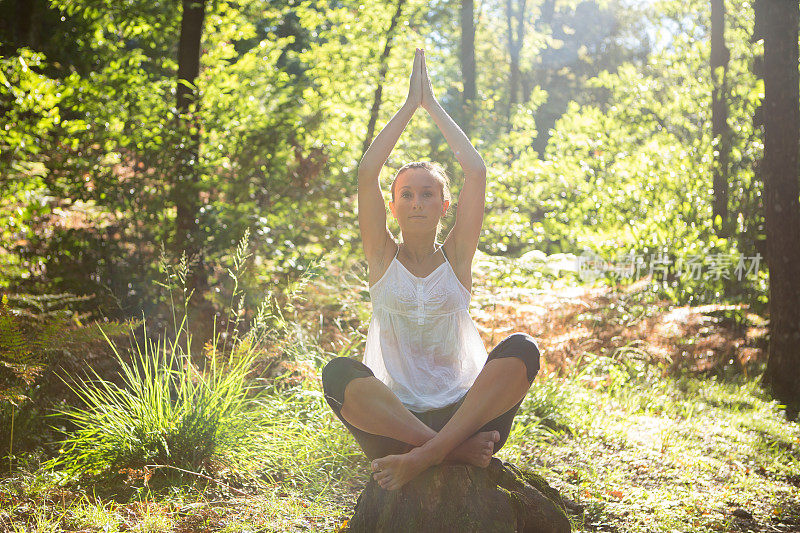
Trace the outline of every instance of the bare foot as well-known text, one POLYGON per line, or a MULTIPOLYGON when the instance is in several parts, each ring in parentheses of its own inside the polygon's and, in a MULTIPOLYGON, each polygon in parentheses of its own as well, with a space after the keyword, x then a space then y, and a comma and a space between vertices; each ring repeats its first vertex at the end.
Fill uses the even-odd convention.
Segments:
MULTIPOLYGON (((372 461, 373 476, 380 486, 387 490, 397 490, 436 462, 420 448, 413 448, 405 454, 391 455, 372 461)), ((484 468, 489 465, 493 452, 494 443, 500 441, 500 435, 498 431, 490 431, 477 433, 465 441, 445 457, 447 461, 463 462, 484 468)))
POLYGON ((434 460, 419 447, 413 449, 407 453, 396 455, 390 455, 372 461, 373 476, 380 486, 387 490, 396 490, 414 478, 434 463, 434 460))
POLYGON ((446 457, 446 461, 451 462, 467 463, 479 467, 484 468, 488 466, 492 458, 494 447, 494 443, 500 441, 500 434, 497 430, 477 433, 465 441, 456 448, 446 457))

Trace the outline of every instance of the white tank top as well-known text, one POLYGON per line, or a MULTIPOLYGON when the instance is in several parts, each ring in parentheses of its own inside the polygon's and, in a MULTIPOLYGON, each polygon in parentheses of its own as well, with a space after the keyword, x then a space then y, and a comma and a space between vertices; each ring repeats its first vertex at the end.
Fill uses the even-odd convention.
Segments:
POLYGON ((446 257, 445 262, 424 278, 415 276, 402 265, 395 255, 384 275, 369 289, 373 310, 368 332, 363 363, 391 390, 408 409, 421 412, 446 406, 459 400, 468 391, 489 356, 468 311, 471 294, 460 282, 446 257))

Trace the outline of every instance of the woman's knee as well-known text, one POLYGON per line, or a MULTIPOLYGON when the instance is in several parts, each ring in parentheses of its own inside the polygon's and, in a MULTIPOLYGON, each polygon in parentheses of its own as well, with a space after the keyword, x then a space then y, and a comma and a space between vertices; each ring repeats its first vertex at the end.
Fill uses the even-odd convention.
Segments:
POLYGON ((367 377, 374 375, 370 369, 365 365, 357 360, 345 357, 336 357, 327 363, 322 371, 323 391, 326 399, 333 409, 341 409, 344 402, 344 393, 349 382, 356 378, 367 377))
POLYGON ((330 361, 322 368, 322 380, 323 384, 331 384, 340 377, 345 374, 351 365, 352 360, 346 357, 336 357, 330 361))
POLYGON ((529 335, 522 332, 515 332, 504 339, 498 347, 505 354, 522 359, 526 366, 528 381, 532 382, 540 369, 540 361, 541 355, 537 342, 529 335))

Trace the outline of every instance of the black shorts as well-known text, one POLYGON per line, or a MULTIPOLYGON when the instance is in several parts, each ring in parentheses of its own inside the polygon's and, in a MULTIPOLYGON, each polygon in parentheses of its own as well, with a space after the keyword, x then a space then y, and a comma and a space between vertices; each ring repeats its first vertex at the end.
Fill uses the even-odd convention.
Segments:
MULTIPOLYGON (((407 450, 408 444, 385 436, 368 433, 353 426, 343 418, 340 412, 344 399, 344 390, 352 379, 356 378, 374 376, 373 372, 365 365, 357 360, 345 357, 337 357, 327 363, 322 372, 323 387, 326 400, 337 417, 351 433, 370 460, 388 455, 403 453, 407 450)), ((489 352, 487 360, 509 357, 517 357, 526 364, 528 382, 532 383, 540 367, 540 352, 534 339, 525 333, 514 333, 505 338, 489 352)), ((437 409, 421 412, 409 411, 434 431, 440 431, 455 413, 464 400, 466 394, 455 403, 437 409)), ((521 400, 515 406, 484 425, 478 432, 497 430, 500 434, 500 440, 494 444, 493 454, 497 452, 505 443, 510 433, 514 417, 522 402, 521 400)))

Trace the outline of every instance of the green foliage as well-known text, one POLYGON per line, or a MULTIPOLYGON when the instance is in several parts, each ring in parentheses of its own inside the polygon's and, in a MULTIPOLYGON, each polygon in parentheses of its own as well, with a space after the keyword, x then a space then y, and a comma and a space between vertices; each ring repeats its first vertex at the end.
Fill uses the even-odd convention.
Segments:
MULTIPOLYGON (((643 65, 625 63, 614 72, 603 71, 587 85, 608 95, 595 105, 572 102, 557 123, 542 160, 531 150, 520 152, 507 171, 501 163, 487 195, 492 210, 487 214, 488 238, 482 247, 487 253, 519 255, 531 246, 548 254, 592 252, 607 261, 621 261, 626 255, 638 257, 647 267, 637 275, 648 274, 648 265, 663 259, 665 274, 661 279, 657 265, 654 283, 659 294, 680 303, 716 301, 720 297, 764 305, 767 297, 763 260, 760 270, 740 281, 729 271, 730 280, 718 275, 696 276, 684 267, 697 258, 707 265, 716 258, 733 256, 733 268, 740 257, 754 257, 763 227, 759 205, 760 187, 753 174, 754 162, 760 157, 761 142, 751 120, 763 94, 763 86, 751 72, 755 51, 746 38, 752 28, 752 7, 745 3, 729 12, 729 25, 733 28, 729 82, 731 86, 730 114, 732 163, 730 170, 731 214, 738 232, 728 239, 716 236, 711 218, 712 180, 715 159, 710 110, 711 79, 708 70, 708 10, 673 4, 682 13, 674 18, 695 17, 695 32, 673 34, 670 46, 654 51, 643 65)), ((669 9, 653 17, 670 19, 669 9)), ((493 161, 502 162, 502 156, 490 152, 493 161)))
POLYGON ((575 423, 571 418, 566 406, 569 400, 567 393, 560 385, 559 381, 551 378, 538 383, 532 388, 524 399, 521 416, 517 416, 519 424, 524 424, 530 426, 529 431, 537 431, 541 434, 545 434, 550 431, 572 433, 575 423))
MULTIPOLYGON (((185 289, 190 272, 184 259, 174 266, 163 260, 161 266, 167 281, 161 286, 171 292, 181 291, 177 306, 173 300, 174 331, 152 338, 146 329, 132 333, 132 352, 129 357, 110 340, 119 377, 114 379, 90 369, 87 377, 65 381, 78 399, 78 403, 58 410, 71 429, 63 441, 60 455, 50 465, 62 469, 70 476, 110 476, 123 470, 159 467, 175 467, 192 471, 210 472, 222 466, 240 472, 259 464, 268 472, 292 470, 297 476, 298 464, 284 453, 287 445, 293 450, 290 457, 298 457, 297 440, 286 438, 290 434, 299 439, 309 432, 310 417, 301 416, 295 408, 289 421, 281 413, 302 391, 289 391, 281 398, 282 384, 268 380, 264 374, 272 362, 273 355, 292 362, 312 361, 318 348, 294 319, 294 306, 313 273, 312 269, 279 294, 269 292, 250 321, 245 321, 245 296, 240 285, 249 257, 249 231, 244 236, 232 254, 227 272, 233 283, 225 329, 216 333, 200 352, 192 347, 192 333, 187 317, 189 295, 185 289)), ((323 406, 318 402, 310 407, 317 417, 323 406)), ((314 455, 318 453, 310 449, 303 453, 314 455)))
POLYGON ((33 388, 35 382, 45 371, 52 371, 54 364, 65 365, 75 364, 77 356, 70 353, 77 347, 84 347, 107 336, 114 338, 125 334, 130 324, 111 322, 104 325, 102 330, 98 323, 82 325, 79 314, 70 311, 68 307, 88 299, 68 294, 49 295, 3 294, 0 303, 0 402, 18 403, 28 399, 29 390, 33 388), (60 359, 54 357, 60 353, 60 359))
MULTIPOLYGON (((188 295, 185 290, 189 272, 184 258, 176 267, 162 262, 168 282, 161 285, 171 291, 176 285, 184 288, 180 323, 178 323, 173 301, 174 332, 172 336, 162 335, 153 340, 144 327, 140 337, 131 329, 133 354, 128 360, 112 341, 107 338, 120 370, 121 384, 90 369, 88 377, 66 382, 80 403, 59 411, 75 428, 63 442, 61 454, 52 464, 61 466, 71 475, 97 475, 117 472, 121 469, 163 465, 194 470, 208 467, 211 457, 236 459, 232 451, 252 438, 253 406, 259 394, 253 391, 249 376, 269 329, 268 307, 262 306, 248 331, 240 333, 238 318, 243 308, 230 309, 234 316, 233 331, 225 331, 223 344, 218 334, 203 349, 203 368, 199 369, 192 360, 191 335, 187 325, 188 295)), ((232 301, 239 295, 238 278, 243 273, 249 234, 247 232, 233 255, 233 269, 228 271, 234 282, 232 301)))
POLYGON ((0 303, 0 365, 0 377, 3 387, 0 391, 0 400, 13 402, 17 402, 24 398, 19 382, 26 385, 32 382, 43 367, 41 360, 37 361, 30 348, 27 344, 19 327, 15 322, 8 308, 8 297, 4 294, 0 303))
POLYGON ((368 464, 367 460, 351 435, 341 426, 341 422, 333 415, 319 388, 306 380, 301 386, 280 390, 276 387, 269 387, 260 401, 263 414, 258 433, 258 451, 263 474, 271 482, 281 482, 288 486, 324 491, 328 486, 335 485, 345 486, 359 481, 368 464))
POLYGON ((64 396, 51 384, 54 373, 58 371, 69 371, 86 364, 93 345, 109 336, 113 338, 126 335, 131 323, 107 322, 102 332, 97 323, 82 324, 82 315, 73 309, 91 298, 65 294, 31 295, 27 294, 3 294, 0 300, 0 449, 9 459, 12 469, 20 453, 44 444, 52 437, 43 418, 44 412, 64 396))
MULTIPOLYGON (((792 528, 800 518, 793 500, 800 468, 800 425, 786 421, 780 407, 763 391, 756 376, 722 380, 687 376, 650 379, 623 371, 630 379, 612 392, 601 379, 611 365, 626 364, 620 360, 595 366, 594 370, 535 382, 517 414, 512 434, 497 457, 539 475, 566 497, 584 508, 584 513, 570 513, 573 530, 610 529, 640 533, 680 531, 724 531, 740 521, 730 515, 737 508, 749 510, 763 527, 792 528), (572 422, 572 432, 543 431, 537 417, 528 411, 539 403, 532 395, 543 397, 572 422)), ((350 435, 329 410, 312 379, 300 387, 272 391, 264 397, 264 406, 274 417, 264 417, 265 463, 271 465, 265 478, 277 486, 252 488, 258 492, 246 498, 231 498, 220 485, 203 488, 195 486, 148 493, 143 502, 129 502, 101 497, 95 485, 70 487, 73 498, 60 498, 65 489, 54 484, 56 477, 44 470, 0 479, 0 496, 4 503, 3 511, 19 529, 79 530, 116 526, 139 530, 160 521, 173 529, 194 529, 295 531, 299 522, 322 531, 333 530, 352 513, 352 505, 367 479, 370 466, 350 435)))
MULTIPOLYGON (((21 71, 23 55, 2 60, 13 94, 1 102, 14 109, 18 97, 47 108, 32 110, 19 105, 20 117, 56 115, 50 122, 21 121, 1 133, 19 145, 24 134, 37 153, 2 149, 6 170, 23 164, 35 169, 38 181, 19 172, 8 174, 10 191, 0 194, 0 221, 4 220, 0 264, 5 263, 0 285, 22 284, 32 292, 44 285, 50 290, 97 294, 107 315, 126 316, 155 312, 151 279, 157 278, 158 243, 165 243, 174 257, 175 210, 170 195, 178 167, 181 141, 174 117, 175 60, 180 4, 136 2, 125 5, 91 0, 77 2, 57 1, 43 9, 56 20, 37 45, 53 56, 35 55, 41 72, 21 71), (45 99, 28 90, 34 80, 46 90, 45 99), (55 43, 69 42, 70 56, 62 58, 55 43)), ((197 215, 204 262, 213 263, 221 259, 245 228, 252 227, 259 242, 252 282, 279 284, 307 269, 307 258, 335 249, 348 250, 357 239, 353 206, 354 176, 376 83, 384 85, 382 116, 402 102, 409 51, 395 45, 388 60, 393 75, 381 80, 379 53, 370 41, 374 29, 387 27, 395 9, 386 3, 365 10, 359 3, 308 3, 285 5, 261 1, 209 3, 206 16, 201 74, 197 81, 198 103, 190 113, 197 124, 201 149, 196 168, 202 207, 197 215), (368 73, 355 79, 341 72, 368 73)), ((399 25, 395 43, 405 43, 419 28, 399 25)), ((408 13, 421 20, 423 3, 408 4, 408 13)), ((226 273, 210 272, 210 286, 226 273)))
MULTIPOLYGON (((258 353, 240 341, 225 357, 212 349, 204 372, 199 372, 177 342, 161 338, 155 341, 148 339, 145 327, 145 339, 135 343, 135 352, 131 361, 126 361, 115 348, 122 381, 121 386, 94 373, 91 379, 79 379, 70 386, 84 406, 66 408, 62 412, 77 429, 64 440, 61 457, 54 464, 63 467, 70 475, 112 473, 124 468, 138 468, 148 465, 168 465, 194 470, 207 466, 212 456, 224 456, 237 446, 246 445, 252 422, 247 411, 252 399, 248 397, 248 385, 245 379, 258 353)), ((184 321, 179 332, 183 333, 184 321)))
POLYGON ((21 277, 26 275, 26 266, 18 254, 12 254, 11 244, 33 230, 32 226, 35 219, 49 212, 49 205, 39 197, 46 171, 43 159, 41 138, 48 135, 62 119, 58 104, 62 98, 63 84, 44 75, 39 71, 46 61, 43 55, 22 47, 14 57, 0 57, 0 107, 4 115, 4 127, 0 128, 0 273, 0 289, 9 286, 9 277, 21 277))
MULTIPOLYGON (((460 31, 446 4, 404 3, 400 25, 386 35, 397 6, 381 2, 366 10, 360 2, 307 2, 289 5, 261 1, 209 3, 203 33, 204 48, 196 86, 198 101, 190 113, 202 149, 195 166, 201 207, 197 218, 205 263, 215 263, 249 226, 258 240, 248 285, 283 284, 309 267, 307 258, 331 252, 357 253, 353 172, 359 159, 378 84, 381 88, 377 127, 386 122, 404 100, 409 54, 405 43, 418 41, 428 49, 433 83, 443 105, 462 124, 470 112, 470 132, 489 169, 483 252, 517 257, 534 248, 547 253, 632 253, 646 258, 664 253, 672 265, 658 292, 678 302, 707 301, 722 295, 734 299, 765 302, 766 277, 740 282, 679 276, 676 266, 691 256, 754 255, 761 238, 760 186, 753 169, 761 154, 760 134, 751 123, 764 88, 751 72, 760 47, 749 42, 753 21, 752 6, 740 2, 728 8, 726 42, 732 53, 728 72, 731 163, 728 170, 735 237, 717 239, 710 219, 710 184, 717 142, 710 138, 709 8, 705 3, 664 1, 647 8, 624 7, 616 2, 563 2, 533 5, 520 56, 519 99, 512 105, 508 76, 496 74, 507 61, 507 22, 501 6, 486 7, 475 36, 479 99, 475 110, 462 109, 460 71, 455 50, 447 47, 460 31), (645 26, 678 29, 650 44, 645 26)), ((102 0, 58 1, 43 7, 42 39, 8 43, 15 55, 0 59, 3 87, 0 104, 14 118, 0 134, 0 170, 7 179, 0 185, 1 285, 21 284, 29 292, 96 293, 105 312, 121 317, 156 312, 150 280, 157 276, 158 242, 174 252, 175 206, 170 194, 178 172, 182 141, 174 111, 175 70, 174 49, 179 33, 179 4, 136 2, 119 5, 102 0)), ((430 158, 448 165, 457 187, 460 174, 453 154, 426 115, 412 121, 386 164, 384 179, 408 159, 430 158)), ((225 277, 225 271, 208 272, 211 287, 225 277)))
POLYGON ((13 177, 39 177, 43 169, 35 160, 42 148, 37 141, 40 137, 49 133, 61 120, 58 104, 62 97, 60 83, 41 74, 38 70, 45 65, 45 55, 23 48, 18 50, 16 57, 0 57, 0 86, 4 87, 0 93, 0 106, 4 111, 6 123, 15 127, 0 128, 0 166, 6 179, 2 180, 1 185, 13 177))
MULTIPOLYGON (((762 44, 750 42, 754 20, 751 2, 728 2, 726 40, 731 56, 727 78, 731 157, 729 173, 732 237, 719 238, 712 227, 710 190, 718 142, 711 138, 708 1, 660 0, 641 10, 623 8, 616 2, 535 2, 526 16, 517 105, 511 105, 508 24, 503 3, 486 3, 476 15, 477 101, 474 110, 461 108, 463 84, 458 47, 460 30, 453 3, 405 2, 394 35, 386 35, 398 3, 229 1, 208 3, 196 104, 189 113, 200 139, 198 224, 211 290, 207 297, 218 312, 214 339, 205 346, 191 346, 189 294, 180 292, 181 310, 165 304, 151 280, 167 273, 167 288, 185 286, 194 257, 173 266, 176 216, 172 192, 182 146, 174 109, 180 2, 36 0, 30 35, 11 28, 15 14, 6 2, 0 18, 0 107, 6 120, 0 130, 0 287, 11 291, 0 309, 0 442, 42 437, 42 413, 61 397, 47 381, 57 367, 66 376, 84 370, 94 342, 114 346, 113 374, 93 358, 89 375, 70 383, 83 404, 60 409, 77 429, 53 420, 68 434, 59 464, 73 474, 102 474, 153 464, 219 473, 228 465, 255 465, 249 474, 296 487, 315 500, 335 486, 355 485, 366 468, 361 452, 326 405, 314 373, 332 355, 319 344, 324 322, 337 322, 332 352, 358 352, 368 311, 367 294, 300 300, 321 259, 342 269, 361 256, 354 209, 355 172, 378 93, 377 129, 387 122, 405 98, 411 48, 425 46, 436 95, 460 125, 470 118, 470 136, 490 169, 484 231, 475 265, 493 286, 546 286, 565 271, 574 276, 576 255, 588 250, 607 260, 633 253, 646 261, 663 253, 668 272, 646 295, 690 304, 726 299, 764 306, 767 294, 765 269, 744 281, 692 277, 678 271, 692 256, 753 255, 763 238, 761 184, 755 173, 764 145, 752 119, 763 96, 763 84, 752 74, 762 44), (130 324, 83 325, 92 318, 141 316, 143 310, 151 330, 174 325, 154 340, 137 330, 131 355, 105 340, 127 335, 130 324), (245 229, 253 227, 253 243, 228 253, 245 229), (284 378, 265 379, 261 370, 274 372, 277 362, 286 363, 284 378)), ((655 515, 665 529, 697 530, 687 511, 669 506, 680 486, 662 481, 707 474, 706 486, 714 486, 721 464, 753 461, 797 478, 797 428, 783 425, 752 382, 740 387, 694 381, 667 382, 634 345, 606 357, 592 358, 575 378, 542 382, 529 393, 505 452, 534 463, 540 455, 558 466, 577 498, 590 497, 586 516, 596 530, 609 522, 647 532, 655 515), (627 479, 611 443, 630 436, 630 447, 652 445, 667 476, 643 479, 664 489, 655 493, 637 477, 626 486, 635 501, 620 518, 605 497, 627 479), (704 431, 740 431, 711 456, 704 431), (671 460, 672 449, 683 460, 691 445, 697 449, 696 465, 671 460), (687 425, 686 440, 670 423, 687 425), (755 453, 741 451, 751 437, 755 453), (571 441, 565 458, 557 452, 571 441)), ((384 183, 408 159, 432 159, 446 164, 459 188, 458 162, 429 118, 421 111, 406 129, 383 172, 384 183)), ((647 312, 647 303, 626 302, 618 320, 626 326, 647 312)), ((742 493, 753 493, 749 476, 734 476, 742 493)), ((29 525, 49 528, 45 512, 29 525)), ((716 530, 731 526, 717 517, 709 522, 716 530)))

